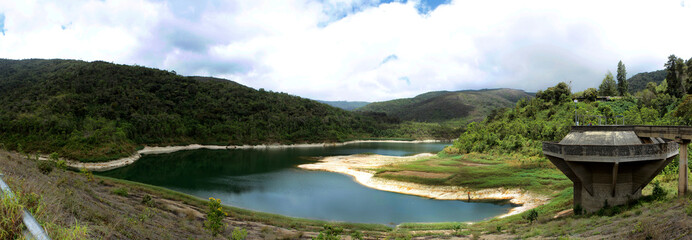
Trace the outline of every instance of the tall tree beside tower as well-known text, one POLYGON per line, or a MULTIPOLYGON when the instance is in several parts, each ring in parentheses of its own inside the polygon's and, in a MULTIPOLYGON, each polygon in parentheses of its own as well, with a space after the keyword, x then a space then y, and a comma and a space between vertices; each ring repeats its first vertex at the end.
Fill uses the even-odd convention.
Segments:
POLYGON ((623 61, 619 61, 618 64, 617 70, 617 74, 616 79, 617 77, 617 87, 619 95, 620 96, 624 96, 628 91, 628 85, 626 76, 627 74, 625 66, 622 62, 623 61))
POLYGON ((667 73, 666 78, 669 87, 666 89, 668 94, 673 95, 671 96, 679 97, 680 93, 679 92, 679 88, 675 87, 675 86, 679 85, 678 77, 676 72, 677 58, 675 55, 670 55, 668 58, 668 63, 667 61, 664 65, 667 73))
POLYGON ((684 61, 678 58, 674 55, 669 55, 668 62, 664 65, 667 71, 666 80, 668 84, 667 93, 674 97, 679 98, 683 96, 687 91, 687 81, 685 72, 687 68, 684 61))

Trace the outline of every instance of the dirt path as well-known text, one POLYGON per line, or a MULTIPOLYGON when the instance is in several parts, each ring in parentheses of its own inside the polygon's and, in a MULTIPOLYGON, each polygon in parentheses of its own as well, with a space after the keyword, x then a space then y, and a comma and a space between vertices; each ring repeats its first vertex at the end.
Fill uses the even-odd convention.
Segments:
POLYGON ((433 156, 433 154, 426 153, 413 156, 404 157, 400 157, 376 155, 357 155, 326 157, 315 163, 299 165, 300 168, 311 170, 317 170, 335 172, 349 175, 354 177, 357 182, 365 186, 375 189, 443 200, 459 200, 474 201, 497 200, 508 200, 512 203, 522 205, 511 209, 508 213, 499 217, 504 217, 520 213, 533 208, 544 204, 548 201, 547 197, 534 195, 518 189, 509 189, 499 188, 493 189, 471 190, 467 188, 456 186, 434 186, 386 179, 374 177, 375 171, 371 169, 392 164, 418 160, 433 156))

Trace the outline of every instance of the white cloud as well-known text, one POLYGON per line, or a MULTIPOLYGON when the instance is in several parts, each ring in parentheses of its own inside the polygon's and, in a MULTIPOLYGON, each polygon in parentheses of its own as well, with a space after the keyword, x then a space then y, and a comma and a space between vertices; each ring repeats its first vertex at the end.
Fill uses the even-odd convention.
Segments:
POLYGON ((125 0, 123 1, 96 1, 76 2, 68 1, 63 3, 36 1, 7 2, 0 4, 0 11, 4 11, 6 17, 5 21, 6 35, 0 38, 0 56, 7 58, 66 58, 92 60, 123 61, 129 53, 137 44, 137 35, 145 34, 157 18, 158 9, 162 6, 144 1, 125 0))
POLYGON ((252 87, 280 91, 311 98, 329 100, 380 100, 413 96, 427 91, 506 87, 536 91, 563 81, 572 81, 576 90, 597 86, 606 70, 614 71, 618 60, 623 60, 630 74, 660 69, 669 54, 692 58, 692 32, 684 29, 692 19, 692 8, 677 1, 584 1, 574 2, 550 1, 452 1, 424 14, 420 14, 419 1, 380 4, 373 0, 322 0, 248 1, 152 2, 128 0, 124 1, 91 1, 60 4, 32 1, 17 3, 0 3, 5 19, 6 36, 0 36, 0 56, 8 58, 70 58, 113 61, 161 68, 188 75, 210 75, 229 78, 252 87))

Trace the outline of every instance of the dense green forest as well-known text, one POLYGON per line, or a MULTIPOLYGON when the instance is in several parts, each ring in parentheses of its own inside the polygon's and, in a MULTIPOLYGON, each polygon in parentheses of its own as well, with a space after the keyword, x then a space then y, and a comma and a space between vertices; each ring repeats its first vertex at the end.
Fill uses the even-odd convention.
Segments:
POLYGON ((196 143, 211 144, 223 144, 296 143, 303 142, 336 141, 358 138, 400 137, 419 138, 451 137, 445 130, 427 124, 415 132, 408 129, 412 123, 400 124, 399 120, 371 114, 357 114, 314 101, 287 94, 253 89, 228 80, 202 77, 184 77, 171 72, 137 66, 120 65, 98 61, 92 62, 69 60, 0 60, 0 119, 0 142, 5 148, 28 152, 57 153, 65 157, 90 161, 110 159, 131 154, 138 147, 145 144, 159 145, 196 143))
POLYGON ((354 110, 354 109, 362 107, 370 103, 371 102, 357 101, 328 101, 318 100, 319 102, 327 104, 334 107, 340 108, 346 110, 354 110))
POLYGON ((482 90, 468 90, 451 92, 447 91, 442 91, 430 92, 411 98, 398 99, 382 102, 375 102, 355 110, 362 111, 379 112, 405 120, 421 122, 443 122, 453 120, 465 119, 462 122, 481 121, 490 113, 492 109, 512 106, 520 99, 532 96, 532 95, 521 90, 509 89, 486 89, 482 90))

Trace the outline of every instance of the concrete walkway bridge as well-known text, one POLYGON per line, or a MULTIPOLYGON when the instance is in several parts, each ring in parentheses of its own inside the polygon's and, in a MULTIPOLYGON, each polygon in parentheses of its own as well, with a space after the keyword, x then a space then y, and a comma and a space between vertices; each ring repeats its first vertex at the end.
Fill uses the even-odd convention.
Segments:
POLYGON ((573 126, 570 133, 559 142, 543 142, 543 154, 574 183, 574 204, 581 207, 588 212, 594 212, 608 205, 612 206, 625 204, 629 201, 640 198, 642 189, 673 160, 675 156, 680 155, 678 196, 682 196, 688 192, 688 174, 687 167, 688 157, 687 148, 692 138, 692 126, 573 126))

